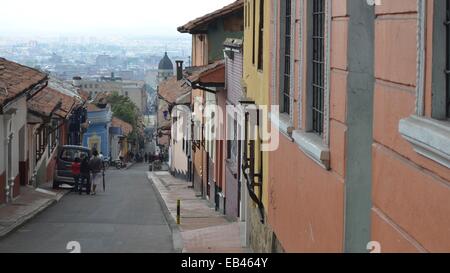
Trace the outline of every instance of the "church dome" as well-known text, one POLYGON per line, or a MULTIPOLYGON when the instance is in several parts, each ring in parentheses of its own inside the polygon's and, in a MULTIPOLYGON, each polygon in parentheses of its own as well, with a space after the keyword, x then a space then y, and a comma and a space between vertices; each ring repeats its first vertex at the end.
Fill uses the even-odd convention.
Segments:
POLYGON ((161 60, 158 67, 159 70, 173 70, 173 64, 169 57, 168 58, 167 51, 164 56, 161 60))

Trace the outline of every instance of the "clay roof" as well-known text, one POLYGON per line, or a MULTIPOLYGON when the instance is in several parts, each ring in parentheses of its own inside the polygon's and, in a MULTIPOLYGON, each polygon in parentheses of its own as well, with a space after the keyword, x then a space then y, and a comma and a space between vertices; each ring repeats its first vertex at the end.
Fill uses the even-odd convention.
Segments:
POLYGON ((193 83, 211 84, 220 83, 224 83, 225 77, 225 70, 224 60, 220 60, 211 64, 203 66, 187 67, 183 72, 183 79, 178 82, 176 76, 171 77, 167 80, 162 82, 159 86, 158 93, 168 102, 172 104, 175 103, 178 98, 183 96, 192 91, 192 88, 186 81, 193 83))
POLYGON ((129 135, 132 131, 133 130, 132 125, 118 118, 114 117, 113 116, 111 126, 121 128, 124 135, 129 135))
POLYGON ((177 28, 180 33, 193 33, 205 27, 212 21, 218 18, 228 15, 237 11, 243 8, 244 4, 244 0, 238 0, 220 9, 193 20, 189 22, 184 25, 177 28))
POLYGON ((3 58, 0 58, 0 106, 2 106, 9 102, 13 100, 25 92, 30 91, 34 87, 47 81, 47 74, 44 73, 38 70, 9 61, 3 58))
POLYGON ((83 101, 87 101, 89 98, 90 97, 89 92, 88 92, 84 90, 80 89, 78 92, 79 94, 83 100, 83 101))
POLYGON ((97 104, 107 104, 107 98, 111 95, 108 93, 98 93, 93 100, 94 103, 97 104))
POLYGON ((94 104, 90 103, 87 106, 87 111, 90 112, 96 112, 104 110, 102 109, 101 109, 94 104))
POLYGON ((27 102, 27 106, 30 111, 36 114, 48 117, 52 114, 52 112, 62 118, 68 117, 73 108, 82 103, 81 101, 76 98, 69 95, 64 94, 57 90, 49 87, 46 87, 40 92, 27 102))
POLYGON ((177 78, 178 77, 174 76, 169 78, 166 81, 162 82, 159 86, 158 92, 160 96, 161 96, 166 100, 171 103, 174 103, 178 97, 191 91, 193 89, 183 80, 177 81, 177 78))
POLYGON ((225 65, 224 60, 220 60, 205 66, 194 67, 195 70, 193 71, 187 79, 188 80, 192 83, 199 83, 197 82, 206 83, 224 83, 225 77, 225 65))

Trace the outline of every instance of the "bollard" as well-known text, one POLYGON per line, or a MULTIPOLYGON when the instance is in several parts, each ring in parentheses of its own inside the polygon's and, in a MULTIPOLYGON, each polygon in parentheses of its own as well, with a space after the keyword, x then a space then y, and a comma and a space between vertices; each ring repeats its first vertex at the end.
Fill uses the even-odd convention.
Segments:
POLYGON ((181 206, 181 202, 178 198, 177 203, 177 225, 180 225, 180 216, 181 206))

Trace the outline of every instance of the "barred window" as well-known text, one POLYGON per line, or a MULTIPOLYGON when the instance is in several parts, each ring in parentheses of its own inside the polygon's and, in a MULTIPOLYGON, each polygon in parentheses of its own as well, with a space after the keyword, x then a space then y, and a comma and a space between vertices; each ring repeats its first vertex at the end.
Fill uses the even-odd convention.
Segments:
POLYGON ((284 24, 281 24, 282 30, 281 32, 282 36, 281 42, 284 44, 284 50, 281 54, 282 58, 282 67, 281 65, 282 73, 282 77, 280 97, 280 112, 290 114, 290 108, 291 70, 291 63, 292 59, 291 52, 291 44, 292 30, 291 19, 292 13, 291 4, 291 0, 284 0, 284 9, 282 9, 283 13, 284 24))
POLYGON ((324 86, 325 72, 325 52, 324 48, 325 36, 325 0, 313 0, 313 12, 312 16, 313 22, 313 28, 312 45, 313 49, 312 60, 312 118, 313 133, 314 132, 322 136, 324 123, 324 96, 325 90, 324 86))

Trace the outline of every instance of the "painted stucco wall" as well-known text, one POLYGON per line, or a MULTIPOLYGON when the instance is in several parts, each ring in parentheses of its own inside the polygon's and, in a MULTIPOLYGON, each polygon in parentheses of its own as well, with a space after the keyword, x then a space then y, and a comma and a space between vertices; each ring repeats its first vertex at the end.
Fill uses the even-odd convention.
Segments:
POLYGON ((108 108, 98 111, 88 112, 88 120, 91 122, 87 131, 83 136, 83 146, 86 147, 93 148, 92 145, 97 144, 101 144, 97 148, 99 153, 100 152, 105 156, 109 155, 109 151, 110 147, 109 142, 109 130, 111 123, 112 114, 108 108), (94 141, 97 139, 98 141, 94 141))
MULTIPOLYGON (((329 87, 330 97, 324 108, 329 118, 329 127, 325 127, 322 143, 329 149, 330 157, 329 169, 324 168, 314 160, 290 137, 284 133, 280 134, 280 145, 276 151, 269 153, 269 223, 285 251, 292 252, 332 252, 353 251, 345 248, 349 237, 345 237, 346 223, 354 223, 359 211, 350 213, 345 203, 362 191, 353 191, 356 186, 347 183, 349 174, 347 168, 349 157, 349 143, 358 140, 358 131, 365 126, 370 129, 371 107, 357 109, 358 102, 370 107, 372 90, 355 80, 365 68, 352 62, 356 59, 360 59, 362 64, 367 65, 368 70, 364 72, 370 78, 370 49, 365 57, 359 52, 353 52, 358 47, 352 48, 351 40, 360 35, 370 35, 370 22, 365 22, 354 10, 367 13, 367 18, 371 18, 369 9, 361 1, 327 1, 327 17, 330 16, 328 41, 331 53, 324 52, 326 58, 330 63, 330 70, 325 69, 325 73, 329 73, 330 80, 329 87), (360 30, 354 29, 350 35, 349 28, 358 24, 362 26, 360 30), (352 113, 348 112, 350 98, 352 103, 352 113), (359 114, 360 120, 354 120, 359 114), (354 70, 350 72, 350 65, 354 70), (354 17, 350 17, 353 11, 354 17)), ((307 37, 311 34, 311 1, 297 0, 294 4, 296 8, 295 19, 295 49, 293 55, 295 59, 292 74, 294 78, 292 125, 296 130, 302 131, 308 128, 310 83, 309 79, 311 71, 309 63, 312 58, 307 37), (303 6, 303 14, 300 13, 300 6, 303 6)), ((360 156, 360 163, 364 168, 362 174, 354 173, 355 178, 364 176, 369 179, 364 180, 366 196, 370 187, 370 150, 371 136, 370 131, 364 136, 359 133, 366 150, 354 149, 352 156, 360 156)), ((280 86, 278 81, 271 97, 272 104, 278 104, 280 86)), ((278 66, 274 66, 275 78, 279 81, 280 62, 276 61, 278 66)), ((361 225, 354 232, 364 230, 369 240, 368 228, 361 225)), ((355 201, 347 204, 355 209, 355 201)), ((280 48, 279 40, 276 36, 277 48, 280 48)), ((275 53, 280 61, 280 51, 275 53)), ((365 200, 370 201, 370 195, 365 200)), ((278 13, 282 7, 278 6, 278 13)), ((369 206, 365 215, 369 213, 369 206)))
POLYGON ((208 37, 208 59, 210 63, 217 60, 223 59, 223 45, 224 41, 228 38, 238 38, 242 39, 243 33, 241 29, 237 30, 236 27, 238 25, 243 25, 243 15, 240 11, 230 16, 224 18, 220 18, 214 23, 209 25, 207 33, 208 37), (233 25, 234 29, 232 29, 227 25, 233 25))
POLYGON ((5 149, 4 145, 5 141, 5 132, 4 119, 3 115, 0 115, 0 205, 4 203, 5 201, 5 187, 6 179, 5 174, 6 176, 5 170, 6 166, 5 157, 5 149))
MULTIPOLYGON (((252 15, 246 20, 247 24, 244 30, 244 69, 243 74, 244 92, 247 97, 253 99, 257 105, 264 106, 269 106, 269 87, 271 86, 270 67, 270 50, 268 50, 270 45, 270 38, 269 31, 271 23, 270 16, 272 10, 270 1, 266 1, 264 9, 265 16, 263 17, 265 28, 263 42, 263 70, 258 70, 258 50, 259 34, 258 30, 260 20, 259 11, 259 7, 260 1, 245 1, 245 14, 252 15), (253 62, 253 25, 255 28, 255 62, 253 62), (256 3, 255 10, 256 17, 253 21, 253 3, 256 3)), ((249 202, 250 206, 247 220, 250 227, 250 243, 255 251, 269 251, 266 247, 262 246, 267 238, 271 238, 271 232, 268 228, 267 221, 263 226, 258 219, 260 217, 255 203, 249 202)), ((261 154, 259 151, 259 145, 256 145, 255 154, 255 172, 258 173, 262 168, 262 202, 264 206, 265 215, 268 213, 269 203, 269 156, 267 152, 262 153, 262 166, 260 166, 261 158, 261 154)), ((260 125, 267 127, 269 121, 262 121, 260 125)))
POLYGON ((208 63, 208 39, 207 39, 205 34, 195 34, 193 35, 192 36, 192 66, 200 66, 207 65, 208 63))
MULTIPOLYGON (((264 50, 264 69, 262 71, 257 69, 257 57, 253 64, 252 55, 253 46, 252 41, 252 23, 249 27, 245 28, 244 37, 244 70, 243 74, 244 88, 244 94, 246 91, 246 96, 254 100, 257 105, 265 106, 269 105, 270 67, 270 50, 264 50)), ((268 160, 267 153, 264 153, 263 158, 263 202, 266 206, 268 203, 268 160)), ((264 39, 264 49, 268 49, 270 45, 270 37, 267 31, 265 32, 264 39)), ((271 10, 271 7, 268 2, 265 6, 265 14, 270 14, 271 10)), ((264 23, 266 26, 270 26, 270 17, 266 16, 264 19, 264 23)), ((255 47, 258 48, 258 33, 255 34, 255 47)), ((260 152, 255 152, 256 157, 255 162, 259 162, 260 152)), ((256 12, 256 18, 255 23, 259 25, 259 12, 256 12)), ((259 11, 259 1, 254 1, 257 3, 256 10, 259 11)))
POLYGON ((172 124, 171 131, 172 129, 171 137, 172 135, 171 144, 171 163, 170 165, 172 174, 184 178, 186 178, 188 174, 188 161, 186 153, 187 146, 185 141, 188 136, 186 133, 187 126, 190 126, 190 122, 189 109, 186 109, 182 106, 176 106, 172 111, 172 120, 173 122, 173 117, 177 117, 177 121, 176 124, 172 124), (183 150, 183 144, 185 148, 183 150))
MULTIPOLYGON (((233 219, 237 219, 240 206, 239 197, 241 190, 239 186, 238 175, 240 171, 239 161, 238 156, 239 158, 238 142, 236 142, 236 156, 228 159, 226 153, 228 150, 229 141, 233 140, 234 135, 238 136, 238 132, 234 132, 234 120, 226 114, 226 134, 228 137, 224 144, 224 152, 225 150, 224 158, 225 166, 224 170, 225 174, 225 189, 226 201, 225 208, 226 215, 233 219)), ((235 52, 232 60, 231 58, 225 57, 226 73, 227 105, 236 106, 239 104, 239 100, 243 95, 241 83, 243 72, 243 52, 235 52)))
MULTIPOLYGON (((415 113, 416 105, 417 46, 418 16, 418 6, 416 0, 403 0, 401 1, 388 1, 376 9, 375 50, 375 102, 373 157, 373 197, 372 220, 372 239, 381 242, 382 252, 448 252, 450 248, 450 237, 446 235, 450 229, 450 170, 432 160, 421 156, 414 151, 412 145, 399 134, 399 121, 415 113)), ((433 1, 427 1, 427 29, 426 48, 427 76, 425 81, 428 103, 431 97, 431 80, 432 58, 431 43, 432 35, 433 1)), ((425 113, 431 114, 430 103, 425 113)))
MULTIPOLYGON (((6 181, 9 179, 14 179, 13 197, 17 197, 20 193, 19 165, 19 160, 24 157, 26 145, 25 143, 20 143, 20 130, 26 127, 27 120, 27 115, 26 98, 22 97, 3 110, 6 112, 10 109, 14 108, 16 110, 15 114, 11 116, 13 137, 11 145, 12 145, 12 149, 11 160, 12 164, 11 169, 11 173, 8 174, 8 154, 7 146, 4 147, 4 159, 5 169, 7 174, 6 181)), ((7 131, 4 127, 4 138, 6 138, 7 131)), ((24 138, 21 140, 26 142, 26 136, 21 136, 24 138)), ((3 126, 8 126, 4 121, 3 126)), ((26 133, 23 130, 22 133, 26 133)), ((2 143, 5 145, 5 142, 2 143)))

